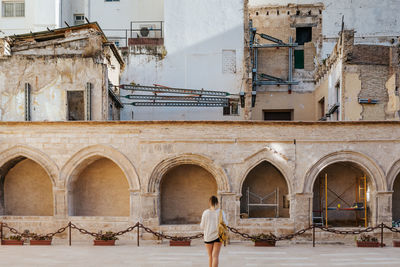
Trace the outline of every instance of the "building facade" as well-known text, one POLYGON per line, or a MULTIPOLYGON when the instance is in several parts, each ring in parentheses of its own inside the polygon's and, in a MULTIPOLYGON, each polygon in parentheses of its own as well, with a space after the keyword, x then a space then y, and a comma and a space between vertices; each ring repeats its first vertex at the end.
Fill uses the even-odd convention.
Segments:
POLYGON ((108 42, 97 23, 81 25, 57 29, 50 31, 39 32, 13 36, 0 39, 0 92, 0 121, 53 121, 76 120, 119 120, 122 106, 119 97, 119 88, 111 85, 118 85, 121 71, 124 67, 124 63, 117 49, 113 43, 108 42))
MULTIPOLYGON (((2 184, 1 193, 2 220, 20 229, 29 229, 38 233, 47 232, 71 221, 92 231, 103 229, 120 230, 139 221, 154 229, 173 234, 187 234, 200 232, 198 224, 203 210, 207 208, 209 195, 217 194, 227 215, 228 224, 249 233, 272 232, 276 234, 286 234, 307 227, 319 211, 321 201, 320 184, 327 175, 329 189, 341 196, 341 200, 329 191, 328 196, 329 207, 340 205, 344 207, 351 206, 356 200, 354 182, 359 178, 366 177, 367 225, 372 226, 400 219, 400 208, 398 200, 400 195, 399 122, 391 122, 165 122, 2 122, 0 126, 1 131, 0 156, 2 184), (268 207, 248 207, 247 194, 249 192, 264 197, 272 193, 278 193, 267 200, 268 207)), ((327 225, 353 229, 364 225, 353 211, 329 210, 327 225)), ((257 198, 251 198, 250 203, 257 203, 257 198)), ((133 239, 134 233, 123 238, 133 239)), ((150 237, 143 233, 143 239, 150 237)))
MULTIPOLYGON (((315 101, 313 96, 316 86, 316 81, 314 77, 318 65, 323 64, 332 52, 338 40, 340 32, 344 29, 354 29, 355 33, 352 39, 355 45, 377 45, 390 47, 399 43, 399 27, 398 22, 395 18, 400 5, 397 1, 388 0, 383 2, 356 0, 358 1, 294 1, 260 0, 249 0, 249 17, 257 31, 255 41, 260 44, 273 44, 272 40, 267 40, 258 34, 265 34, 280 40, 286 44, 290 43, 290 36, 296 45, 292 46, 291 57, 289 47, 285 46, 270 48, 258 48, 256 75, 258 79, 264 79, 272 84, 264 85, 251 86, 255 79, 250 79, 247 83, 248 97, 257 92, 253 109, 249 98, 248 102, 247 118, 258 120, 273 120, 277 119, 294 120, 313 120, 320 115, 315 113, 315 101), (297 84, 288 85, 283 82, 289 80, 289 69, 292 73, 292 78, 297 84), (264 73, 272 77, 263 78, 264 73)), ((254 67, 249 65, 248 72, 252 74, 254 67)), ((378 79, 384 79, 385 73, 378 79)), ((342 117, 343 120, 350 119, 342 117)), ((384 112, 383 108, 380 112, 384 112)))

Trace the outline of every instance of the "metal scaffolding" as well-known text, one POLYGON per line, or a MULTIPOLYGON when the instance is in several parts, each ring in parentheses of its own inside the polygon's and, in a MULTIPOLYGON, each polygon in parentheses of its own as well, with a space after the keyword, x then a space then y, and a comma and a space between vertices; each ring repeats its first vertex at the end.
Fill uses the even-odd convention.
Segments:
POLYGON ((239 102, 239 97, 240 96, 221 91, 201 90, 178 88, 174 88, 157 85, 153 86, 147 86, 129 84, 125 85, 119 85, 119 88, 125 90, 129 90, 137 93, 133 94, 121 95, 120 98, 124 98, 131 101, 123 104, 127 105, 131 105, 139 107, 153 106, 154 107, 229 107, 234 102, 239 102), (144 93, 151 93, 149 94, 142 94, 144 93))
POLYGON ((261 33, 257 33, 257 29, 253 26, 252 19, 249 23, 250 37, 249 46, 251 59, 252 73, 252 107, 254 107, 256 97, 257 87, 263 85, 287 85, 290 91, 293 85, 297 85, 299 82, 293 80, 293 53, 294 47, 298 47, 298 43, 293 43, 293 38, 289 36, 289 43, 285 43, 281 40, 273 37, 266 34, 261 33), (289 49, 289 58, 288 79, 286 80, 270 75, 258 72, 258 49, 269 48, 276 48, 285 47, 289 49), (267 40, 273 43, 270 44, 258 44, 256 37, 257 35, 263 39, 267 40))

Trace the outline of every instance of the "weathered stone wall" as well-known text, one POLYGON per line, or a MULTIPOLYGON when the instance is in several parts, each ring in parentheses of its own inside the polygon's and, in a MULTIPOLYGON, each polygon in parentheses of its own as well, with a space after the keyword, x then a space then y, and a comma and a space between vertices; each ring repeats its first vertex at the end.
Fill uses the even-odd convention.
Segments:
POLYGON ((172 169, 165 174, 161 181, 160 195, 161 193, 160 202, 161 209, 160 212, 161 218, 160 222, 163 224, 195 224, 200 222, 203 211, 208 208, 208 204, 209 198, 213 195, 217 195, 217 185, 214 177, 207 171, 203 168, 195 165, 180 165, 172 169))
POLYGON ((285 217, 289 217, 289 207, 284 206, 284 201, 288 192, 288 187, 285 179, 276 167, 275 167, 270 163, 264 161, 251 170, 244 181, 241 190, 242 197, 240 202, 241 208, 241 214, 245 213, 251 218, 264 218, 285 217), (247 207, 248 203, 253 204, 278 204, 278 212, 276 212, 276 207, 272 206, 267 207, 263 206, 253 206, 247 207), (269 194, 271 194, 269 197, 261 201, 258 197, 264 198, 269 194), (247 195, 247 191, 249 188, 249 195, 247 195), (251 194, 255 194, 259 197, 255 196, 251 194), (274 192, 278 189, 277 193, 274 192), (249 197, 250 201, 247 201, 249 197))
POLYGON ((40 216, 52 216, 54 208, 53 203, 53 194, 51 181, 45 170, 37 163, 30 159, 25 159, 18 163, 11 169, 10 169, 5 177, 4 184, 4 195, 5 215, 40 216))
MULTIPOLYGON (((277 234, 289 232, 310 225, 314 182, 325 167, 337 162, 350 162, 370 178, 371 188, 369 205, 370 209, 370 225, 391 221, 392 190, 394 182, 400 171, 400 142, 400 124, 396 122, 333 122, 318 123, 292 122, 283 123, 271 122, 198 122, 64 122, 42 123, 4 122, 0 124, 0 166, 5 166, 16 158, 24 157, 36 162, 45 170, 53 184, 54 206, 54 216, 43 217, 21 216, 3 216, 3 220, 17 225, 20 229, 35 228, 37 232, 50 231, 71 220, 94 230, 101 228, 116 230, 121 229, 140 220, 146 225, 168 233, 199 231, 198 225, 159 225, 162 198, 160 193, 163 177, 174 167, 189 164, 200 166, 211 174, 217 186, 217 193, 227 214, 229 224, 250 232, 271 231, 277 234), (129 216, 114 217, 102 212, 92 217, 70 216, 68 212, 73 181, 96 159, 107 158, 115 163, 125 176, 129 192, 129 216), (287 182, 290 203, 289 218, 270 218, 240 219, 240 201, 242 185, 248 173, 262 161, 267 161, 276 167, 287 182)), ((189 210, 184 206, 176 208, 183 214, 189 214, 189 210)), ((177 189, 176 195, 183 193, 177 189)), ((206 203, 208 196, 203 196, 206 203)), ((129 235, 123 238, 133 238, 129 235)))
POLYGON ((73 210, 68 211, 71 215, 80 216, 129 216, 129 186, 125 176, 121 169, 112 161, 106 158, 102 158, 95 161, 85 168, 79 175, 73 185, 71 192, 72 192, 73 210))

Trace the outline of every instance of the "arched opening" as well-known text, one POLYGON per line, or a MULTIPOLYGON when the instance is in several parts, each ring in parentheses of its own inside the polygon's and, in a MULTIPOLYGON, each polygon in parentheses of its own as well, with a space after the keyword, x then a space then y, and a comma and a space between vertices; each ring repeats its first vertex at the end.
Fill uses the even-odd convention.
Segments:
POLYGON ((371 182, 371 179, 365 171, 358 165, 352 162, 343 161, 334 163, 326 167, 320 171, 314 183, 313 192, 313 212, 312 210, 313 223, 331 227, 363 227, 367 226, 370 220, 371 210, 370 195, 374 186, 371 182))
POLYGON ((100 157, 96 157, 93 159, 89 159, 81 164, 86 166, 80 166, 72 178, 69 187, 69 215, 74 216, 129 216, 130 202, 129 184, 123 172, 118 165, 108 158, 100 157))
POLYGON ((289 218, 289 206, 288 185, 282 173, 272 164, 266 161, 262 161, 247 174, 242 186, 242 196, 240 202, 240 212, 242 218, 265 218, 282 217, 289 218))
POLYGON ((215 179, 211 173, 199 166, 191 164, 183 164, 172 168, 163 175, 160 185, 160 196, 161 216, 160 220, 161 224, 196 224, 200 222, 203 211, 208 208, 208 200, 211 195, 217 195, 217 184, 215 179))
POLYGON ((396 178, 393 185, 392 206, 392 219, 397 226, 400 226, 400 172, 396 177, 396 178))
POLYGON ((54 214, 53 187, 51 179, 44 168, 36 162, 23 156, 19 156, 9 161, 0 168, 1 183, 0 184, 0 211, 1 215, 26 216, 51 216, 54 214))

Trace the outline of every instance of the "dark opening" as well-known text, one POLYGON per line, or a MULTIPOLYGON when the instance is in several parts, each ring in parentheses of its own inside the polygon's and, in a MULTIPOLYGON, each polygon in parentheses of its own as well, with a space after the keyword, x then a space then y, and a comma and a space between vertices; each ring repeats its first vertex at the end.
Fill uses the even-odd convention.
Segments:
POLYGON ((304 50, 296 50, 294 51, 295 63, 295 69, 304 69, 304 50))
POLYGON ((296 41, 298 44, 299 45, 304 45, 304 43, 310 42, 312 39, 312 27, 300 27, 296 28, 296 41))
POLYGON ((85 115, 84 108, 84 92, 82 91, 69 91, 67 92, 68 110, 68 120, 72 121, 83 120, 84 120, 84 113, 85 115))
POLYGON ((289 121, 293 120, 292 118, 293 110, 266 110, 268 111, 264 111, 264 120, 269 121, 289 121))
POLYGON ((319 102, 319 115, 320 119, 324 117, 325 115, 325 101, 324 97, 320 99, 319 102))

